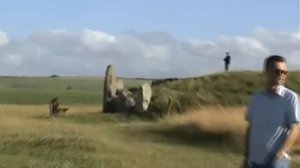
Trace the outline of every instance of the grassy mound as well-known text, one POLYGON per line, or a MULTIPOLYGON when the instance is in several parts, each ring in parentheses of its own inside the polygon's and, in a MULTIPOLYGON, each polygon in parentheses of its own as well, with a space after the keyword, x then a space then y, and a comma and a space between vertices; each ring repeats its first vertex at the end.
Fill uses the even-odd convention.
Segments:
MULTIPOLYGON (((190 78, 166 83, 161 85, 153 86, 153 96, 151 104, 149 108, 150 112, 157 112, 164 115, 168 110, 169 98, 171 101, 171 111, 176 112, 182 112, 193 106, 210 105, 215 105, 217 104, 226 106, 229 105, 245 105, 249 102, 249 97, 255 92, 263 89, 264 84, 263 75, 258 72, 252 72, 249 71, 245 72, 235 72, 216 74, 201 77, 197 78, 190 78)), ((300 72, 290 72, 287 82, 287 87, 292 89, 299 93, 300 93, 300 72)))

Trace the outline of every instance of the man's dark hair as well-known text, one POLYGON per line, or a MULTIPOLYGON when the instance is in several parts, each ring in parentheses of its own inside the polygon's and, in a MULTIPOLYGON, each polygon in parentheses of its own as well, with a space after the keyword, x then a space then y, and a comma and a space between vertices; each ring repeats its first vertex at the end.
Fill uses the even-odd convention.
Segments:
POLYGON ((272 65, 276 62, 286 62, 286 60, 283 56, 277 55, 272 55, 268 57, 267 57, 264 62, 264 69, 265 71, 272 65))

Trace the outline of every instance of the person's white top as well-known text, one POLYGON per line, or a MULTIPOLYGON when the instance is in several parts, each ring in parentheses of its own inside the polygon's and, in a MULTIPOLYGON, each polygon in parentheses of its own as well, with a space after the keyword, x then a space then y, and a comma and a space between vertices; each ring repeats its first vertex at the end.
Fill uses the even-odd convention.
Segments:
POLYGON ((249 147, 249 161, 254 162, 258 164, 262 164, 276 155, 277 151, 283 146, 286 140, 290 130, 291 124, 298 124, 300 116, 299 98, 298 94, 291 90, 283 86, 279 86, 276 93, 271 93, 265 90, 254 94, 251 98, 250 103, 246 117, 250 124, 249 147))

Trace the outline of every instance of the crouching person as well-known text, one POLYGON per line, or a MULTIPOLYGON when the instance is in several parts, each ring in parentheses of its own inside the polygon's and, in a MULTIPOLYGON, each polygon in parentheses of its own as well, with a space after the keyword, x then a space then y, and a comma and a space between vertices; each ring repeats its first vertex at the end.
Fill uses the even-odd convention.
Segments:
POLYGON ((50 101, 49 104, 50 116, 58 116, 58 111, 59 105, 58 98, 56 97, 50 101))

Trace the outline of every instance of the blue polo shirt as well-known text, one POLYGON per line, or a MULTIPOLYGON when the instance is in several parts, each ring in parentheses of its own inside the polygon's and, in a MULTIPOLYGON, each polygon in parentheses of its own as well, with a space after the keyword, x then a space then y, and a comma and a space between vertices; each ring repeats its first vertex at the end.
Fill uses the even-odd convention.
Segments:
POLYGON ((250 124, 249 147, 249 161, 254 162, 258 164, 262 164, 275 155, 280 149, 284 144, 286 140, 290 130, 291 125, 299 123, 300 114, 299 101, 299 96, 293 91, 283 86, 278 86, 276 93, 271 93, 267 91, 262 91, 257 93, 252 96, 246 117, 250 124))

